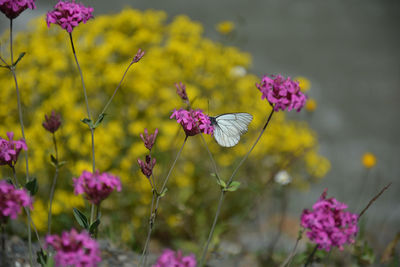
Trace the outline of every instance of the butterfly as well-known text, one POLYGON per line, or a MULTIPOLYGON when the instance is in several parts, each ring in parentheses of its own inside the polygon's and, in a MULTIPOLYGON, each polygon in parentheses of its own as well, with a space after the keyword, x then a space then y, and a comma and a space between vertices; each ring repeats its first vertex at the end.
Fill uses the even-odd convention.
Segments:
POLYGON ((252 121, 253 117, 250 113, 227 113, 226 114, 222 114, 214 117, 210 117, 211 124, 214 128, 213 134, 216 141, 220 146, 227 147, 233 147, 239 142, 241 135, 247 132, 249 123, 252 121))

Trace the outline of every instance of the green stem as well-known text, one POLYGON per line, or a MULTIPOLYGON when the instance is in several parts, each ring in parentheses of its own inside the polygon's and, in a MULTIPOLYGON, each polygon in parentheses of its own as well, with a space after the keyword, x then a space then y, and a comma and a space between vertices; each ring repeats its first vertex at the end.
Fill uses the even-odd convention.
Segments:
POLYGON ((55 172, 49 198, 49 202, 48 221, 48 235, 52 234, 51 233, 52 212, 52 205, 55 189, 59 172, 59 168, 58 163, 59 162, 57 144, 55 134, 54 132, 52 135, 52 136, 54 147, 55 148, 56 160, 55 172))
MULTIPOLYGON (((201 267, 204 265, 205 259, 208 249, 210 243, 214 232, 216 223, 217 223, 220 212, 221 211, 222 203, 224 199, 225 191, 221 189, 221 194, 219 200, 216 213, 214 219, 213 224, 210 231, 208 239, 205 245, 203 250, 202 255, 199 266, 201 267)), ((233 180, 233 179, 237 172, 254 148, 258 142, 265 131, 271 119, 274 112, 274 111, 273 107, 272 109, 267 120, 258 137, 250 149, 242 159, 238 165, 233 172, 228 181, 227 186, 229 186, 233 180)))
POLYGON ((313 259, 316 252, 318 248, 318 245, 316 245, 313 250, 312 252, 307 259, 307 260, 304 265, 304 267, 306 267, 311 263, 313 262, 313 259))

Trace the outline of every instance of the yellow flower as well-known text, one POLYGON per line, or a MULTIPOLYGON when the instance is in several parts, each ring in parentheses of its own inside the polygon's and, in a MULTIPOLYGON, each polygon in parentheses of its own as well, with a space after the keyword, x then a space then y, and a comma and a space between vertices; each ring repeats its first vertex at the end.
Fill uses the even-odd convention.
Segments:
POLYGON ((233 31, 235 26, 233 22, 231 21, 223 21, 219 23, 216 26, 217 31, 221 34, 226 35, 232 32, 233 31))
POLYGON ((317 102, 313 99, 311 98, 307 100, 306 105, 305 107, 307 111, 311 112, 315 111, 315 110, 317 107, 317 102))
POLYGON ((305 92, 309 90, 311 88, 311 84, 310 80, 305 77, 301 76, 298 76, 294 78, 294 80, 299 82, 299 84, 301 91, 305 92))
POLYGON ((375 155, 369 152, 365 153, 364 154, 362 157, 362 163, 364 166, 364 167, 369 169, 375 166, 377 161, 375 155))

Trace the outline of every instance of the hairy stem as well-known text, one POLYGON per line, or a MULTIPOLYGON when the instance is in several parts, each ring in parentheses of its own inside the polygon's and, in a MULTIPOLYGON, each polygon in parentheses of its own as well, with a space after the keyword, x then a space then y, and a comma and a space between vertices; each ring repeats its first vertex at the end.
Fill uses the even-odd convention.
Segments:
POLYGON ((55 168, 55 173, 53 178, 53 182, 51 188, 49 199, 49 203, 48 220, 48 233, 50 236, 51 232, 52 213, 52 205, 55 189, 59 172, 59 168, 58 161, 59 163, 57 144, 55 134, 54 132, 52 135, 52 137, 56 156, 55 156, 57 164, 56 164, 55 168))

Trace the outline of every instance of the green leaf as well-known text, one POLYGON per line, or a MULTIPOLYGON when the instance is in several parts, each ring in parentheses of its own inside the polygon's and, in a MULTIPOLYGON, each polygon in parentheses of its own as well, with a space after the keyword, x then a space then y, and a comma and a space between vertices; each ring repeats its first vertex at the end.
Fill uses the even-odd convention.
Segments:
POLYGON ((217 185, 218 183, 224 190, 226 188, 226 184, 222 179, 218 179, 217 181, 217 185))
POLYGON ((165 195, 168 190, 168 188, 164 188, 164 190, 160 193, 160 197, 166 196, 165 195))
POLYGON ((100 219, 99 218, 97 219, 90 225, 89 230, 90 235, 94 234, 96 231, 100 223, 100 219))
POLYGON ((73 212, 75 217, 77 221, 80 226, 87 230, 89 229, 89 223, 87 218, 81 211, 76 208, 73 208, 73 212))
POLYGON ((41 250, 36 253, 37 257, 36 261, 42 266, 46 266, 46 264, 48 260, 48 256, 46 252, 47 251, 45 251, 41 249, 41 250))
POLYGON ((29 181, 25 184, 25 188, 29 191, 31 196, 33 196, 37 193, 38 189, 38 185, 37 180, 38 179, 34 178, 33 179, 29 181))
POLYGON ((98 118, 94 125, 94 128, 96 128, 100 125, 103 120, 105 116, 105 114, 103 113, 101 113, 98 118))
POLYGON ((57 167, 58 163, 57 159, 51 154, 50 156, 51 164, 55 167, 57 167))
POLYGON ((55 265, 54 258, 52 254, 48 259, 46 267, 54 267, 55 265))
POLYGON ((93 129, 94 127, 92 120, 88 118, 85 118, 81 120, 82 122, 88 125, 90 129, 93 129))
POLYGON ((225 187, 225 189, 223 190, 233 192, 237 190, 240 186, 240 182, 236 181, 234 181, 230 183, 229 186, 225 187))
POLYGON ((18 58, 14 64, 13 63, 14 68, 17 64, 23 57, 23 56, 27 53, 24 52, 20 53, 20 54, 18 58))
POLYGON ((60 161, 62 162, 58 162, 58 167, 60 167, 66 164, 68 162, 66 161, 60 161))

